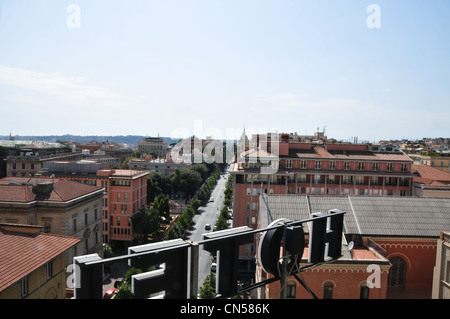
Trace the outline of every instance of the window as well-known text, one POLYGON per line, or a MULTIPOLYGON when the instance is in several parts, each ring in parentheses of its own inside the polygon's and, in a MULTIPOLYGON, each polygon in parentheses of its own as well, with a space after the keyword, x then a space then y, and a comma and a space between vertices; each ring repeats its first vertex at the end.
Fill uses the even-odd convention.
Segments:
POLYGON ((387 163, 387 168, 385 169, 389 172, 392 172, 393 170, 393 164, 391 163, 387 163))
POLYGON ((47 221, 45 221, 44 224, 44 233, 51 233, 51 222, 47 221))
POLYGON ((117 195, 117 201, 120 202, 120 192, 118 192, 117 195))
POLYGON ((295 299, 296 297, 296 283, 294 282, 288 282, 287 287, 287 293, 286 297, 291 299, 295 299))
POLYGON ((364 176, 356 176, 356 184, 359 185, 363 185, 364 183, 364 176))
POLYGON ((364 171, 364 162, 359 162, 358 165, 358 170, 360 171, 364 171))
POLYGON ((22 297, 26 297, 28 294, 28 277, 24 277, 21 281, 21 293, 22 297))
POLYGON ((126 191, 124 194, 124 201, 127 202, 128 200, 128 194, 126 191))
POLYGON ((403 288, 405 285, 406 263, 403 258, 399 257, 393 257, 390 261, 392 265, 389 272, 388 281, 388 286, 390 287, 394 287, 403 288))
POLYGON ((329 169, 331 170, 335 170, 336 168, 336 162, 335 161, 331 161, 329 164, 329 169))
POLYGON ((323 299, 332 299, 333 289, 333 284, 331 282, 327 282, 324 286, 323 299))
POLYGON ((321 161, 315 161, 315 169, 321 169, 321 161))
POLYGON ((53 275, 53 261, 51 261, 46 264, 46 268, 47 280, 51 279, 53 275))
POLYGON ((314 182, 315 184, 319 184, 320 183, 321 175, 317 174, 315 174, 314 177, 314 182))
POLYGON ((21 165, 22 169, 25 169, 25 164, 23 162, 21 165))
POLYGON ((292 160, 286 160, 286 168, 292 168, 292 160))
POLYGON ((85 225, 88 225, 88 214, 84 214, 84 217, 85 225))
POLYGON ((378 171, 379 169, 379 163, 373 163, 372 166, 372 170, 374 171, 378 171))
POLYGON ((73 231, 76 232, 77 230, 77 221, 75 217, 73 220, 73 231))
POLYGON ((360 289, 360 299, 369 299, 369 294, 370 290, 368 286, 366 285, 368 284, 363 284, 360 289))
POLYGON ((408 166, 407 164, 401 164, 401 172, 407 172, 408 166))
POLYGON ((348 162, 344 162, 344 170, 350 170, 350 163, 348 162))
POLYGON ((307 161, 305 160, 301 160, 300 164, 300 168, 302 169, 306 169, 307 167, 307 161))

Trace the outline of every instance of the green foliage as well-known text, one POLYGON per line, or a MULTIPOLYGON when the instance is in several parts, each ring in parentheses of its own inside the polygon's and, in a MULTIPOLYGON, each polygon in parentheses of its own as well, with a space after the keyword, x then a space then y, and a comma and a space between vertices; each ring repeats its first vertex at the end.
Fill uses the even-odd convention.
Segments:
POLYGON ((211 272, 205 279, 202 286, 200 289, 199 297, 202 299, 212 299, 216 297, 216 291, 215 293, 216 287, 216 278, 215 274, 211 272))
POLYGON ((104 244, 103 247, 103 255, 105 259, 109 258, 114 257, 114 254, 112 249, 110 245, 108 244, 104 244))
POLYGON ((192 204, 191 204, 194 210, 197 211, 198 209, 201 205, 201 204, 200 200, 196 199, 195 198, 192 202, 192 204))
POLYGON ((161 217, 165 219, 166 222, 169 222, 171 220, 170 211, 170 205, 169 198, 167 195, 163 194, 159 194, 154 200, 152 204, 152 207, 157 210, 157 211, 161 217))
POLYGON ((128 269, 124 277, 124 280, 120 287, 119 286, 119 291, 115 297, 115 299, 134 299, 135 297, 131 290, 131 277, 136 274, 139 274, 143 272, 141 269, 133 268, 133 267, 128 269))
POLYGON ((164 240, 168 240, 173 239, 180 238, 184 237, 185 233, 189 229, 193 222, 193 218, 195 215, 195 211, 193 207, 191 206, 187 206, 183 212, 178 218, 176 221, 165 234, 164 240))

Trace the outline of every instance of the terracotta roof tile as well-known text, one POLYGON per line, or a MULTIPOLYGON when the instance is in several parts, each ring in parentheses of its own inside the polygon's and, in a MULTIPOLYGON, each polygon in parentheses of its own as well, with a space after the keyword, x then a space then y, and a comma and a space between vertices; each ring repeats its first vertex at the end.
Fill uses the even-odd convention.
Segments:
POLYGON ((420 177, 428 179, 435 181, 446 183, 450 183, 450 173, 438 169, 427 165, 421 164, 415 164, 414 167, 417 171, 420 177))
POLYGON ((0 291, 5 289, 22 278, 28 275, 54 258, 61 254, 81 241, 81 239, 73 237, 51 234, 46 234, 41 232, 29 233, 6 230, 0 224, 0 291))
POLYGON ((0 180, 0 201, 23 202, 29 202, 37 200, 54 201, 67 201, 99 190, 102 188, 73 181, 69 181, 61 179, 54 179, 53 189, 49 195, 44 197, 40 197, 33 192, 33 184, 44 182, 51 182, 52 179, 37 178, 7 177, 0 180))

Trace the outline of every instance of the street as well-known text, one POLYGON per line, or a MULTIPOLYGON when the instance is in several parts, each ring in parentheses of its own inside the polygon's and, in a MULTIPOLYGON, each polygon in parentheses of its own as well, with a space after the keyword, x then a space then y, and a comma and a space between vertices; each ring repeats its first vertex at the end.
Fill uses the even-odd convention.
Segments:
MULTIPOLYGON (((199 209, 197 214, 194 218, 194 224, 190 231, 190 235, 187 239, 197 242, 202 241, 202 234, 213 231, 213 230, 221 209, 223 208, 224 192, 229 173, 225 173, 221 175, 210 196, 215 200, 208 202, 206 206, 201 206, 199 209), (205 230, 206 223, 211 226, 211 230, 205 230)), ((199 264, 198 283, 200 288, 202 286, 205 279, 210 273, 211 269, 212 257, 210 253, 204 250, 202 246, 200 246, 199 257, 199 264)))
MULTIPOLYGON (((194 242, 198 242, 202 240, 202 235, 212 231, 219 215, 220 211, 223 207, 224 193, 225 188, 228 177, 228 173, 222 173, 215 187, 211 193, 211 196, 214 200, 208 202, 205 206, 201 206, 198 211, 193 220, 194 222, 193 226, 189 229, 186 240, 190 240, 194 242), (211 226, 210 230, 204 230, 207 224, 211 226)), ((108 289, 114 287, 116 279, 124 276, 126 271, 128 268, 127 261, 123 260, 111 264, 111 274, 104 279, 103 286, 103 294, 108 289)), ((210 274, 212 261, 212 257, 210 253, 204 250, 202 246, 200 246, 199 253, 199 259, 198 282, 199 291, 206 277, 210 274)))

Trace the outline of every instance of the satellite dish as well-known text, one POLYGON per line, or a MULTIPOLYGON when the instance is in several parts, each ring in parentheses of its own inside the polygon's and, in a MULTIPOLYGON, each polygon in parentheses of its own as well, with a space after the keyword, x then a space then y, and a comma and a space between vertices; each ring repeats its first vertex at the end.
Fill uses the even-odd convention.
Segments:
POLYGON ((351 251, 352 250, 354 246, 354 242, 352 240, 348 245, 348 249, 351 251))

